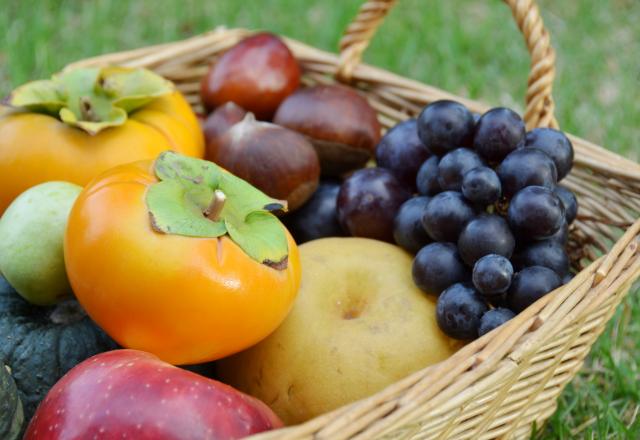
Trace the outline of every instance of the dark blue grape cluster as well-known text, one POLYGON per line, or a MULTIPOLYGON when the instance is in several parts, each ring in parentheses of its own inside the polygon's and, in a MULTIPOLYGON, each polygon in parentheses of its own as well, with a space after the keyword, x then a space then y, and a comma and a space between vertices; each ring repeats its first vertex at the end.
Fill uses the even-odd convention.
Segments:
POLYGON ((429 294, 438 295, 437 320, 441 329, 449 336, 460 339, 473 339, 492 330, 571 278, 566 247, 568 227, 577 216, 577 201, 573 192, 557 184, 573 168, 573 145, 564 133, 550 128, 538 128, 527 132, 523 121, 517 113, 507 108, 494 108, 477 117, 460 103, 443 99, 426 106, 417 119, 401 123, 383 138, 377 152, 378 167, 386 168, 415 195, 400 206, 393 222, 393 237, 396 243, 415 255, 412 271, 416 285, 429 294), (411 150, 421 152, 414 156, 422 165, 408 157, 411 150), (414 176, 415 183, 406 184, 414 176))

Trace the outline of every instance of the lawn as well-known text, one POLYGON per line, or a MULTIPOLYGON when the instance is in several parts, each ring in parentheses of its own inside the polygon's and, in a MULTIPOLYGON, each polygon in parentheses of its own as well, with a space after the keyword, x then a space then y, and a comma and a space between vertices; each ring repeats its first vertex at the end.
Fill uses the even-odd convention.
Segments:
MULTIPOLYGON (((151 0, 130 2, 114 0, 94 1, 66 0, 0 0, 0 96, 6 95, 12 87, 30 79, 48 76, 71 61, 98 54, 184 38, 220 25, 268 29, 328 50, 335 50, 341 32, 361 3, 357 0, 326 0, 318 1, 288 0, 151 0)), ((527 54, 507 8, 498 1, 428 0, 402 0, 388 18, 366 55, 365 61, 472 98, 522 109, 528 65, 527 54)), ((640 160, 640 94, 640 3, 636 0, 544 0, 539 2, 558 53, 558 74, 555 86, 558 119, 563 129, 588 139, 635 160, 640 160)), ((541 433, 539 438, 640 438, 640 348, 640 298, 636 287, 620 309, 597 344, 584 369, 563 394, 558 411, 541 433)))

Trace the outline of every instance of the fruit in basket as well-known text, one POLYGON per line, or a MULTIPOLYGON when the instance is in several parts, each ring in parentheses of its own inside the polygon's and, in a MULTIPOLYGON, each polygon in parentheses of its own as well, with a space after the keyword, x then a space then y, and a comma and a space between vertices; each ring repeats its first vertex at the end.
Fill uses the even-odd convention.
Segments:
POLYGON ((483 315, 480 321, 478 332, 478 336, 482 336, 500 326, 516 316, 514 312, 506 308, 500 307, 486 311, 483 315))
POLYGON ((415 284, 421 289, 427 293, 434 295, 438 295, 448 287, 455 283, 468 281, 470 277, 469 269, 465 266, 454 243, 436 242, 423 247, 417 254, 414 260, 412 268, 412 276, 415 284))
POLYGON ((257 121, 250 112, 242 121, 232 126, 224 135, 217 139, 213 149, 213 143, 209 143, 207 159, 218 164, 230 172, 247 181, 271 197, 287 201, 289 209, 293 211, 302 205, 315 191, 319 182, 320 168, 318 157, 314 149, 305 137, 294 131, 270 123, 257 121))
POLYGON ((407 189, 401 185, 391 172, 382 168, 366 168, 357 171, 344 181, 338 194, 337 205, 338 219, 343 229, 353 236, 371 238, 389 242, 393 242, 394 217, 399 208, 411 195, 407 189))
POLYGON ((98 355, 81 363, 64 376, 53 388, 38 409, 25 434, 25 440, 46 439, 50 440, 102 438, 114 438, 181 440, 211 439, 215 438, 236 439, 282 426, 282 422, 265 404, 226 385, 168 364, 148 353, 132 350, 118 350, 98 355))
POLYGON ((423 225, 430 236, 433 240, 445 242, 456 242, 463 228, 476 214, 473 207, 459 192, 451 191, 446 191, 436 195, 430 200, 423 218, 423 225))
POLYGON ((496 163, 502 160, 513 151, 522 146, 526 132, 525 123, 516 112, 509 109, 500 107, 492 109, 483 114, 476 124, 473 142, 473 147, 477 153, 487 161, 491 163, 496 163))
POLYGON ((22 406, 15 383, 7 367, 0 361, 0 438, 7 440, 15 440, 19 439, 24 421, 24 416, 22 406))
POLYGON ((540 266, 531 266, 523 269, 516 274, 509 289, 507 297, 509 308, 514 312, 519 313, 539 299, 562 284, 561 279, 554 271, 546 267, 540 266))
POLYGON ((551 237, 562 227, 565 221, 564 216, 564 208, 559 198, 550 189, 540 186, 528 186, 521 190, 514 196, 509 205, 507 217, 509 224, 517 237, 522 237, 529 240, 539 240, 551 237))
POLYGON ((348 87, 336 85, 318 85, 313 87, 300 89, 285 100, 278 109, 273 122, 301 133, 310 139, 317 151, 320 159, 323 175, 335 176, 362 167, 372 156, 380 138, 380 127, 375 110, 370 106, 366 99, 348 87))
POLYGON ((198 121, 185 99, 170 82, 144 69, 128 69, 109 67, 73 69, 54 76, 52 80, 35 81, 16 88, 7 100, 14 110, 0 116, 0 213, 23 191, 42 182, 60 180, 84 185, 102 172, 117 165, 143 159, 152 159, 162 151, 172 149, 187 155, 201 157, 204 151, 204 140, 198 121))
POLYGON ((570 171, 573 165, 574 152, 573 147, 569 139, 563 132, 551 128, 541 127, 532 130, 525 135, 525 147, 540 149, 552 158, 557 169, 558 176, 558 180, 563 179, 570 171))
POLYGON ((540 150, 532 148, 523 148, 510 153, 497 168, 497 172, 501 182, 503 191, 506 197, 511 197, 525 187, 535 185, 553 189, 557 182, 557 173, 555 165, 550 157, 540 150))
POLYGON ((493 169, 485 166, 480 166, 467 171, 463 176, 461 190, 464 197, 471 202, 485 206, 492 204, 499 200, 502 192, 501 184, 498 176, 493 169))
POLYGON ((464 262, 471 267, 482 257, 489 254, 497 254, 510 258, 515 247, 515 239, 506 220, 498 215, 492 214, 482 214, 469 222, 465 225, 461 232, 457 242, 459 252, 464 262))
POLYGON ((174 364, 188 364, 208 361, 228 355, 254 344, 274 330, 288 313, 299 287, 300 270, 297 247, 282 224, 270 211, 284 208, 287 203, 270 198, 244 181, 209 162, 165 151, 153 162, 140 162, 111 169, 84 189, 71 212, 65 238, 65 259, 70 281, 76 296, 92 318, 122 346, 149 351, 174 364))
POLYGON ((212 160, 211 158, 218 154, 218 143, 220 138, 234 125, 243 120, 248 112, 231 101, 227 103, 219 107, 207 116, 203 123, 203 130, 205 138, 206 151, 204 157, 207 160, 212 160))
POLYGON ((573 223, 577 215, 578 207, 578 202, 576 197, 574 193, 568 189, 561 186, 556 186, 553 190, 554 194, 559 198, 564 208, 566 222, 568 225, 573 223))
POLYGON ((502 255, 494 254, 487 254, 476 261, 473 267, 472 278, 473 284, 476 289, 487 298, 495 297, 506 292, 510 286, 514 271, 512 264, 508 258, 502 255))
POLYGON ((549 239, 537 241, 527 245, 514 255, 513 259, 516 269, 520 269, 531 266, 542 266, 547 267, 553 270, 561 277, 569 272, 569 259, 563 243, 556 240, 549 239))
POLYGON ((63 252, 63 239, 70 210, 82 188, 67 182, 47 182, 30 188, 13 201, 0 219, 0 271, 22 297, 36 305, 51 305, 72 294, 65 268, 63 252))
POLYGON ((255 114, 258 119, 269 120, 283 100, 299 87, 301 71, 298 63, 289 49, 279 37, 269 33, 259 33, 243 40, 224 53, 211 67, 201 82, 201 98, 205 107, 210 111, 230 101, 255 114))
POLYGON ((399 123, 387 132, 382 138, 376 148, 375 157, 377 166, 390 170, 398 180, 410 190, 415 191, 416 187, 416 177, 421 164, 431 155, 429 150, 418 137, 417 130, 417 123, 416 119, 409 119, 399 123))
POLYGON ((449 357, 461 345, 442 334, 435 321, 435 299, 425 295, 413 285, 411 278, 411 257, 400 248, 390 244, 362 238, 329 238, 309 242, 300 247, 303 277, 299 296, 291 313, 280 327, 265 340, 243 352, 220 361, 221 378, 232 385, 267 402, 285 423, 298 423, 374 393, 415 371, 449 357))
POLYGON ((416 186, 419 193, 428 196, 432 196, 442 192, 438 179, 438 167, 440 159, 436 156, 432 156, 423 163, 422 164, 419 169, 416 178, 416 186))
POLYGON ((484 165, 483 160, 472 150, 465 148, 458 148, 449 152, 440 159, 438 166, 438 181, 441 188, 446 191, 461 191, 463 178, 466 172, 470 170, 484 165))
POLYGON ((406 203, 396 216, 396 242, 411 252, 416 252, 412 272, 415 284, 425 292, 440 296, 442 307, 439 323, 444 332, 456 337, 472 339, 491 330, 510 318, 514 314, 503 308, 507 306, 518 312, 562 282, 569 280, 569 259, 565 247, 568 241, 569 225, 577 215, 577 199, 571 191, 556 184, 572 168, 573 150, 567 137, 561 132, 551 129, 535 129, 527 134, 524 123, 518 114, 506 108, 493 108, 481 116, 471 114, 462 104, 449 101, 438 101, 425 107, 417 120, 417 136, 434 154, 422 163, 416 175, 416 189, 429 200, 424 208, 415 198, 406 203), (488 306, 502 308, 488 314, 480 330, 480 318, 488 306), (425 210, 421 213, 424 229, 413 227, 419 208, 425 210), (424 240, 424 230, 433 243, 424 240), (547 271, 556 271, 555 279, 547 271))
POLYGON ((418 118, 417 129, 418 127, 418 136, 431 152, 436 155, 441 156, 454 149, 461 147, 470 147, 473 141, 474 125, 473 115, 465 106, 457 102, 446 100, 439 100, 428 105, 423 109, 418 118))
POLYGON ((22 402, 26 421, 32 416, 38 404, 54 383, 76 364, 93 355, 116 347, 113 341, 93 323, 75 300, 66 300, 52 307, 44 307, 32 305, 19 296, 4 278, 0 277, 0 345, 0 360, 10 368, 22 402))
POLYGON ((283 221, 298 244, 321 238, 336 236, 344 236, 345 234, 338 221, 337 212, 337 199, 340 188, 340 183, 333 181, 328 180, 320 182, 318 188, 312 196, 304 205, 294 212, 283 217, 283 221))
MULTIPOLYGON (((546 240, 552 240, 557 242, 565 246, 567 244, 569 236, 569 227, 565 219, 559 230, 554 234, 546 240)), ((529 240, 528 243, 533 242, 538 240, 529 240)))
POLYGON ((452 285, 442 292, 437 300, 436 315, 438 325, 443 332, 449 336, 456 339, 466 340, 475 339, 478 335, 481 319, 488 309, 488 305, 478 291, 469 283, 457 283, 452 285))
POLYGON ((424 228, 422 221, 426 211, 430 198, 425 196, 420 196, 409 199, 402 204, 394 220, 394 225, 393 234, 395 242, 409 252, 415 254, 423 247, 432 241, 424 228))

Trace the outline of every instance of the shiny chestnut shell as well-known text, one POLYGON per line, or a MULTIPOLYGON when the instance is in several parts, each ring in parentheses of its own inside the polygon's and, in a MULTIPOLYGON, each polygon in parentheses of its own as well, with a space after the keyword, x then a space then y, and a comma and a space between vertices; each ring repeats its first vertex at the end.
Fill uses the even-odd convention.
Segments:
POLYGON ((271 123, 256 121, 253 114, 249 113, 242 121, 232 126, 219 140, 217 147, 209 159, 241 178, 247 181, 271 197, 282 200, 287 200, 289 210, 293 211, 306 202, 315 191, 319 183, 320 167, 316 152, 307 139, 298 133, 271 123))
POLYGON ((278 109, 274 118, 275 123, 299 132, 310 138, 319 155, 323 174, 333 176, 341 174, 363 166, 372 156, 376 146, 380 139, 380 125, 375 111, 361 95, 349 88, 337 85, 319 85, 312 87, 298 90, 284 101, 278 109))
POLYGON ((203 123, 203 130, 206 144, 205 159, 210 160, 215 156, 220 138, 234 125, 243 120, 247 113, 247 111, 232 102, 227 102, 207 116, 203 123))
POLYGON ((275 35, 268 33, 259 33, 243 40, 224 53, 204 77, 201 84, 201 94, 202 102, 209 111, 228 102, 233 102, 253 113, 258 119, 269 120, 284 99, 298 88, 300 80, 300 67, 288 47, 275 35))

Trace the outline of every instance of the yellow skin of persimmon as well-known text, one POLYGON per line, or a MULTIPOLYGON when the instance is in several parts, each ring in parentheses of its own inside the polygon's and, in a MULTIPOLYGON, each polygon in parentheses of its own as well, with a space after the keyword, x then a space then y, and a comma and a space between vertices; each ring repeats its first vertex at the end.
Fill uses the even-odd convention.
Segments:
POLYGON ((142 108, 130 114, 127 120, 120 126, 107 128, 94 135, 66 124, 55 117, 45 114, 25 112, 0 112, 0 215, 6 209, 13 199, 30 187, 48 181, 66 181, 83 186, 99 174, 115 166, 140 160, 153 159, 162 151, 171 150, 193 157, 202 157, 204 153, 204 138, 195 115, 186 100, 178 91, 157 98, 142 108))

